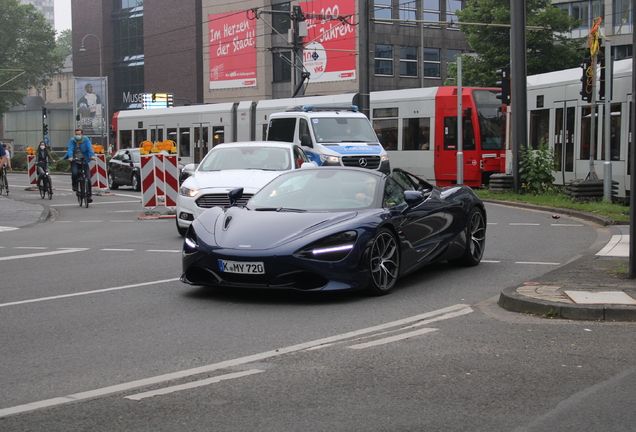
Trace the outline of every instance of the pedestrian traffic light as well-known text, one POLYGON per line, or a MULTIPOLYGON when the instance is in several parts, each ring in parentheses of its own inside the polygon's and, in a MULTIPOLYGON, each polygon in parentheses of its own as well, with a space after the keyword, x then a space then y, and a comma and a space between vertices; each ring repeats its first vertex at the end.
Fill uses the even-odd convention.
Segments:
POLYGON ((47 111, 46 107, 42 107, 42 115, 43 119, 46 119, 47 117, 47 111))
POLYGON ((582 85, 580 93, 583 101, 590 103, 592 99, 592 90, 593 78, 592 63, 590 58, 585 58, 581 66, 582 68, 582 74, 581 81, 582 85))
POLYGON ((43 124, 43 135, 48 135, 48 126, 47 124, 43 124))
POLYGON ((501 80, 496 83, 496 87, 500 88, 501 92, 496 94, 496 98, 502 100, 502 104, 509 105, 511 101, 510 92, 510 86, 511 82, 510 77, 510 67, 505 66, 495 72, 497 76, 501 77, 501 80))

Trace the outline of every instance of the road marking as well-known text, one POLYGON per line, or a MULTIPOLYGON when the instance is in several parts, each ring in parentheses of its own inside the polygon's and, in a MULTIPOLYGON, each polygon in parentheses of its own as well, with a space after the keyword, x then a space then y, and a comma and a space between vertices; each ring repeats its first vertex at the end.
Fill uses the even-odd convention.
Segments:
POLYGON ((233 359, 194 368, 114 385, 97 389, 39 401, 2 409, 0 409, 0 418, 21 413, 32 411, 37 409, 61 405, 101 397, 184 378, 272 358, 352 338, 390 328, 414 323, 438 315, 471 307, 465 304, 457 304, 452 306, 386 323, 324 338, 233 359))
POLYGON ((117 248, 108 249, 104 248, 106 249, 100 249, 100 251, 115 251, 119 252, 130 251, 135 251, 135 249, 115 249, 117 248))
MULTIPOLYGON (((96 205, 116 204, 125 203, 140 203, 140 201, 139 200, 133 201, 109 201, 99 202, 94 200, 91 204, 91 206, 96 205)), ((78 206, 78 203, 66 204, 57 204, 57 203, 52 207, 63 207, 78 206)))
POLYGON ((24 246, 26 247, 15 247, 15 249, 26 249, 41 250, 48 249, 48 247, 35 247, 37 246, 28 247, 24 246))
POLYGON ((381 339, 365 343, 350 346, 347 348, 354 349, 362 349, 372 347, 406 339, 439 330, 434 328, 426 328, 419 330, 381 339))
POLYGON ((481 260, 481 263, 499 263, 502 261, 498 260, 481 260))
POLYGON ((515 264, 519 264, 538 265, 552 265, 550 266, 560 265, 560 263, 546 262, 515 262, 515 264))
POLYGON ((560 227, 582 227, 585 225, 581 224, 551 224, 551 226, 560 227))
POLYGON ((258 373, 265 372, 264 370, 252 369, 251 370, 233 373, 214 377, 207 379, 169 387, 125 397, 125 399, 133 400, 137 401, 146 398, 173 393, 179 391, 200 387, 227 380, 239 378, 251 375, 258 373))
POLYGON ((6 227, 0 226, 0 232, 3 232, 17 230, 20 228, 14 227, 6 227))
POLYGON ((146 252, 162 252, 177 253, 181 253, 181 250, 146 250, 146 252))
POLYGON ((173 279, 160 280, 128 285, 116 287, 102 289, 62 295, 26 300, 0 304, 0 308, 5 307, 46 301, 88 295, 121 290, 156 284, 179 281, 179 278, 171 278, 173 279))
POLYGON ((536 223, 511 223, 508 225, 515 226, 540 226, 540 224, 536 223))
POLYGON ((30 254, 18 255, 4 257, 0 257, 0 261, 5 261, 17 259, 21 259, 38 257, 69 253, 85 251, 89 248, 72 248, 74 249, 68 248, 70 249, 63 249, 54 251, 35 253, 30 254))

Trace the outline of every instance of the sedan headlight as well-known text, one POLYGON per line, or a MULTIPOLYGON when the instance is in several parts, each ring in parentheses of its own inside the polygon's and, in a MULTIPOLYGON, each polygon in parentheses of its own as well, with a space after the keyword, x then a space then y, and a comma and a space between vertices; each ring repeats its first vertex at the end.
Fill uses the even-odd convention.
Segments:
POLYGON ((323 163, 334 164, 340 164, 340 157, 336 156, 324 155, 320 155, 320 157, 323 163))
POLYGON ((196 196, 199 192, 199 190, 197 189, 192 189, 185 187, 181 186, 179 190, 179 193, 184 196, 192 197, 196 196))
POLYGON ((336 234, 326 237, 303 248, 293 254, 299 258, 326 261, 339 261, 345 258, 350 252, 354 248, 357 237, 357 232, 352 230, 336 234))

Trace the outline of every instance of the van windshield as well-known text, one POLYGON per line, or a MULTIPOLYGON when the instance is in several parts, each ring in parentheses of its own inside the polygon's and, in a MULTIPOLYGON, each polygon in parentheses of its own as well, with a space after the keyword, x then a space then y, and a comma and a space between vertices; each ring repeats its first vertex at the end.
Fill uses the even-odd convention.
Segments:
POLYGON ((378 139, 374 131, 366 117, 362 118, 330 117, 329 118, 322 117, 318 118, 312 118, 311 122, 315 137, 317 142, 322 144, 337 143, 378 143, 378 139))

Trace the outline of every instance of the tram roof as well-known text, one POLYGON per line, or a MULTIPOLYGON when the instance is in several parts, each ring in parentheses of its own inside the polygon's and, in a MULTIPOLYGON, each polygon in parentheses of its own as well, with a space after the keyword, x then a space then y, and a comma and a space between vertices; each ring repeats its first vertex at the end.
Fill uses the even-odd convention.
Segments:
MULTIPOLYGON (((575 83, 579 83, 582 75, 582 70, 580 67, 574 68, 550 72, 541 74, 533 75, 527 77, 527 85, 532 86, 548 86, 557 83, 565 83, 570 82, 575 83)), ((614 69, 613 72, 614 76, 626 73, 631 73, 632 67, 632 59, 626 59, 622 60, 614 61, 613 65, 614 69)))

